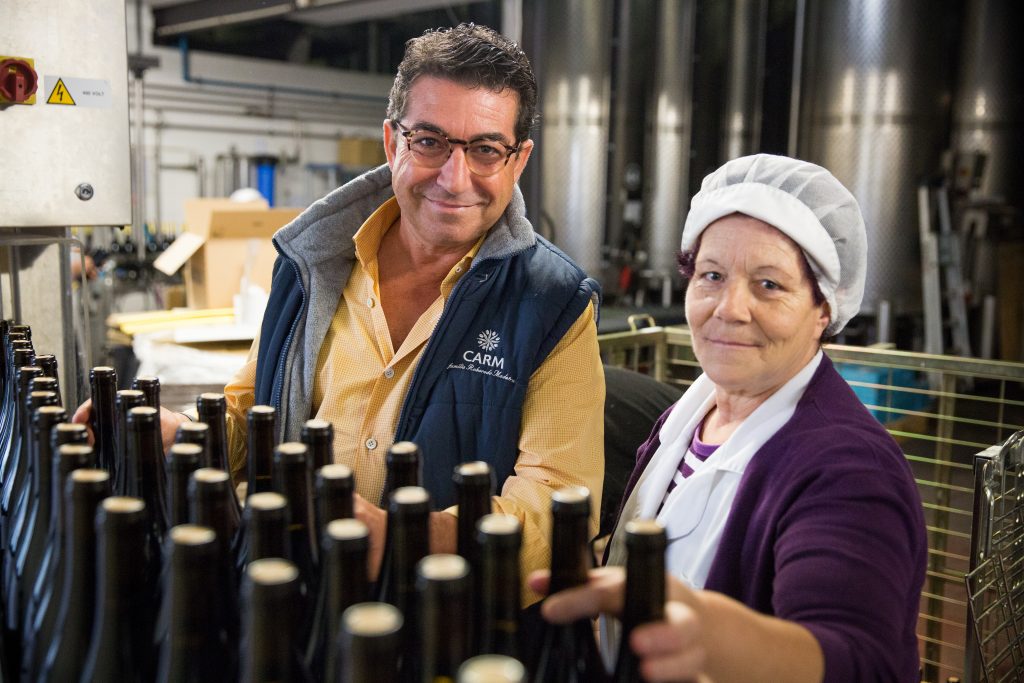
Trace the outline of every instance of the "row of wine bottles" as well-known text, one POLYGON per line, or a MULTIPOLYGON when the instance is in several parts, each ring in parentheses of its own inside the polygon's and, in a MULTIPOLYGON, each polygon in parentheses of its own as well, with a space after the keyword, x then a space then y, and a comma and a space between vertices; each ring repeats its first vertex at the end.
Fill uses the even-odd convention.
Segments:
MULTIPOLYGON (((383 560, 375 583, 368 574, 369 534, 365 524, 353 518, 354 475, 346 465, 330 464, 333 436, 329 423, 310 419, 298 443, 277 443, 275 409, 259 405, 248 411, 249 487, 244 506, 239 503, 228 469, 224 396, 206 393, 197 398, 198 421, 182 425, 170 450, 164 454, 160 432, 158 379, 138 377, 130 390, 118 390, 114 370, 100 366, 91 371, 93 447, 84 426, 71 424, 61 403, 53 360, 33 353, 29 328, 2 320, 3 364, 0 373, 3 419, 0 423, 0 544, 0 596, 3 618, 3 681, 491 681, 606 681, 588 619, 569 625, 543 625, 543 633, 525 634, 521 626, 520 522, 516 517, 491 513, 493 474, 486 462, 463 463, 453 472, 459 508, 457 556, 429 554, 431 497, 421 485, 420 449, 408 442, 396 443, 387 454, 387 531, 383 560)), ((591 564, 588 540, 589 496, 585 489, 565 489, 552 496, 552 591, 582 583, 591 564)), ((627 600, 626 627, 658 616, 662 600, 664 535, 656 526, 635 524, 627 529, 632 559, 645 557, 643 570, 629 568, 633 593, 627 600)), ((620 656, 614 680, 640 680, 627 647, 620 656)))

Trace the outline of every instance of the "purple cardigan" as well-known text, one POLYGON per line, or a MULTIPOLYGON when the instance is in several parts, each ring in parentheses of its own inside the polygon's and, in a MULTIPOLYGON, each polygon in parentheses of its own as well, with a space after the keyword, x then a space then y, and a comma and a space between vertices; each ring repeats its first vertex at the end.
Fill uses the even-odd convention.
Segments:
MULTIPOLYGON (((910 468, 897 443, 863 406, 826 356, 819 366, 791 418, 755 455, 744 473, 704 588, 721 592, 762 613, 797 622, 813 633, 824 652, 825 681, 918 682, 919 657, 916 633, 920 595, 925 575, 927 546, 921 500, 910 468)), ((659 429, 673 408, 669 408, 655 425, 651 437, 638 450, 637 465, 626 488, 624 501, 659 447, 659 429)))

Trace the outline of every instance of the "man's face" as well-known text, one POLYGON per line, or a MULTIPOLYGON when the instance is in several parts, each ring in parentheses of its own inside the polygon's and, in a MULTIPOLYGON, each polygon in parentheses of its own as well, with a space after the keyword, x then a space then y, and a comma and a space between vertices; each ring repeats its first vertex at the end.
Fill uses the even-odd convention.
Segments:
MULTIPOLYGON (((454 145, 451 156, 438 169, 417 164, 400 130, 394 130, 389 120, 383 125, 385 149, 393 177, 392 185, 401 210, 401 228, 418 247, 432 251, 465 252, 498 220, 510 201, 514 186, 524 169, 532 149, 532 141, 525 141, 504 167, 494 175, 485 177, 472 173, 467 166, 464 145, 454 145)), ((499 93, 483 88, 472 89, 443 78, 420 76, 409 90, 407 110, 400 123, 406 130, 425 128, 442 133, 452 139, 472 140, 484 137, 501 141, 510 146, 515 144, 514 128, 518 107, 518 94, 509 90, 499 93)))

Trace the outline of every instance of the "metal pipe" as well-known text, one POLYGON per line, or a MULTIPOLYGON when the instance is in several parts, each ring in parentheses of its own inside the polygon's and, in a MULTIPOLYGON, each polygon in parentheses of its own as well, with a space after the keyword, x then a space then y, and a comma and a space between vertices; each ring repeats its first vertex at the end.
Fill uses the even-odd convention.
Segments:
POLYGON ((790 157, 796 157, 798 153, 798 145, 800 114, 800 103, 802 88, 804 49, 804 38, 807 6, 806 8, 806 0, 797 0, 795 9, 794 42, 792 76, 790 95, 790 110, 787 153, 790 157))

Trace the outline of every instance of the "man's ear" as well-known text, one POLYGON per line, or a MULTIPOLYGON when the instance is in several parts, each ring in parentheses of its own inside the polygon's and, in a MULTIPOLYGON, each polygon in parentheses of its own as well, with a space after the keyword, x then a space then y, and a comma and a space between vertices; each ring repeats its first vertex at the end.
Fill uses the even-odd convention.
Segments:
POLYGON ((383 139, 384 149, 388 165, 393 169, 393 165, 396 152, 396 147, 398 136, 392 123, 389 119, 385 119, 383 123, 383 139))
POLYGON ((521 143, 519 152, 513 155, 512 162, 514 165, 514 174, 517 183, 525 168, 533 149, 534 145, 532 140, 527 139, 521 143))

